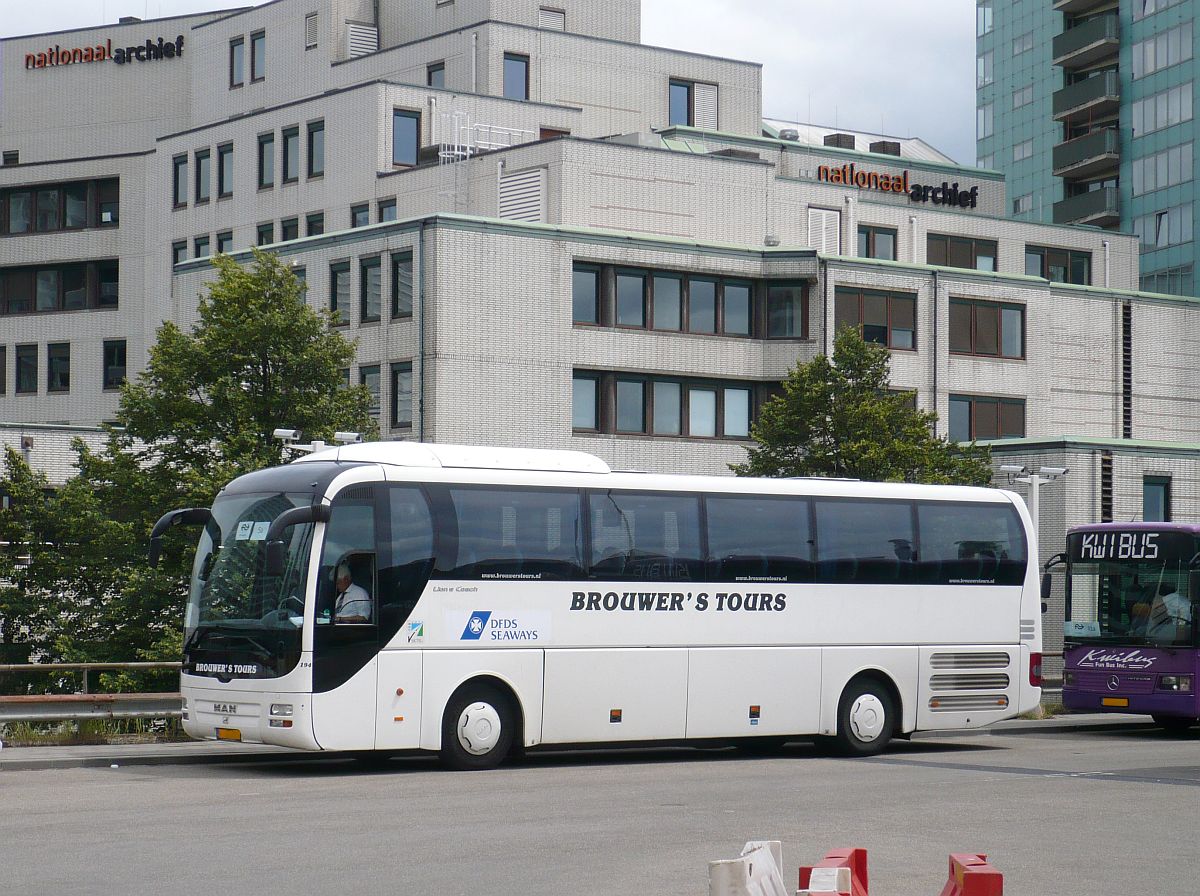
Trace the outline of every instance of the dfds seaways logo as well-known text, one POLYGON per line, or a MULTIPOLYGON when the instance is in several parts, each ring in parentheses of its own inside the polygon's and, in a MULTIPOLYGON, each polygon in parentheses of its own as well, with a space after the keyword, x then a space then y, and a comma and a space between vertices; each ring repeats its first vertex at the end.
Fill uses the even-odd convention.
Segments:
POLYGON ((490 611, 475 611, 470 617, 462 634, 460 640, 479 640, 485 629, 491 615, 490 611))
MULTIPOLYGON (((476 610, 470 614, 460 636, 459 641, 479 641, 491 644, 526 641, 533 642, 542 642, 548 639, 550 630, 550 618, 548 613, 522 610, 504 615, 496 615, 492 611, 476 610)), ((461 623, 462 617, 460 613, 450 625, 456 627, 461 623)))

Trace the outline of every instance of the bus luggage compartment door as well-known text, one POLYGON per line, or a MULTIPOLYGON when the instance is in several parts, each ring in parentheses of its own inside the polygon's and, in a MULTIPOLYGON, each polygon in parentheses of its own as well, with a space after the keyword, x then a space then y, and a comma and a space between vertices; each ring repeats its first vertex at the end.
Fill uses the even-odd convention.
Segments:
POLYGON ((377 716, 375 749, 414 749, 420 746, 421 738, 422 652, 418 650, 384 650, 379 655, 377 716))

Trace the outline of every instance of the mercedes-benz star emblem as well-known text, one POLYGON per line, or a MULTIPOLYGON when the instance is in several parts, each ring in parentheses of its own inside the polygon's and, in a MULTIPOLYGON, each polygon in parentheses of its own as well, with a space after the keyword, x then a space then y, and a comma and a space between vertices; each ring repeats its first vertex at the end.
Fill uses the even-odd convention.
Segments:
POLYGON ((1117 675, 1110 675, 1107 682, 1109 689, 1114 691, 1118 689, 1119 685, 1119 679, 1117 675))

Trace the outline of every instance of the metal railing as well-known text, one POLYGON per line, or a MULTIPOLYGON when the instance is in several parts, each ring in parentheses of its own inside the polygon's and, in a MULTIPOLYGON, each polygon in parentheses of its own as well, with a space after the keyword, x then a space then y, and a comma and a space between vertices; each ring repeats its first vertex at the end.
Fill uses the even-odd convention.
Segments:
POLYGON ((38 694, 0 695, 0 723, 66 721, 102 719, 172 718, 181 716, 182 698, 178 692, 158 693, 90 693, 89 674, 94 671, 143 671, 157 669, 181 669, 180 662, 132 662, 128 663, 60 663, 0 664, 0 673, 17 673, 82 672, 82 690, 76 693, 64 694, 38 694))

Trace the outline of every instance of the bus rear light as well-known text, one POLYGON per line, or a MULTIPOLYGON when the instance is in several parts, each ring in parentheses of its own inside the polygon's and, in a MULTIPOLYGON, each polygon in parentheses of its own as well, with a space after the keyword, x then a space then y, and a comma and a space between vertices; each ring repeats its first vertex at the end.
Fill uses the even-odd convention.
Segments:
POLYGON ((1163 691, 1170 691, 1182 693, 1191 693, 1193 689, 1193 675, 1159 675, 1157 689, 1163 691))
POLYGON ((1032 687, 1043 687, 1042 666, 1042 654, 1038 652, 1030 654, 1029 677, 1029 682, 1032 687))

